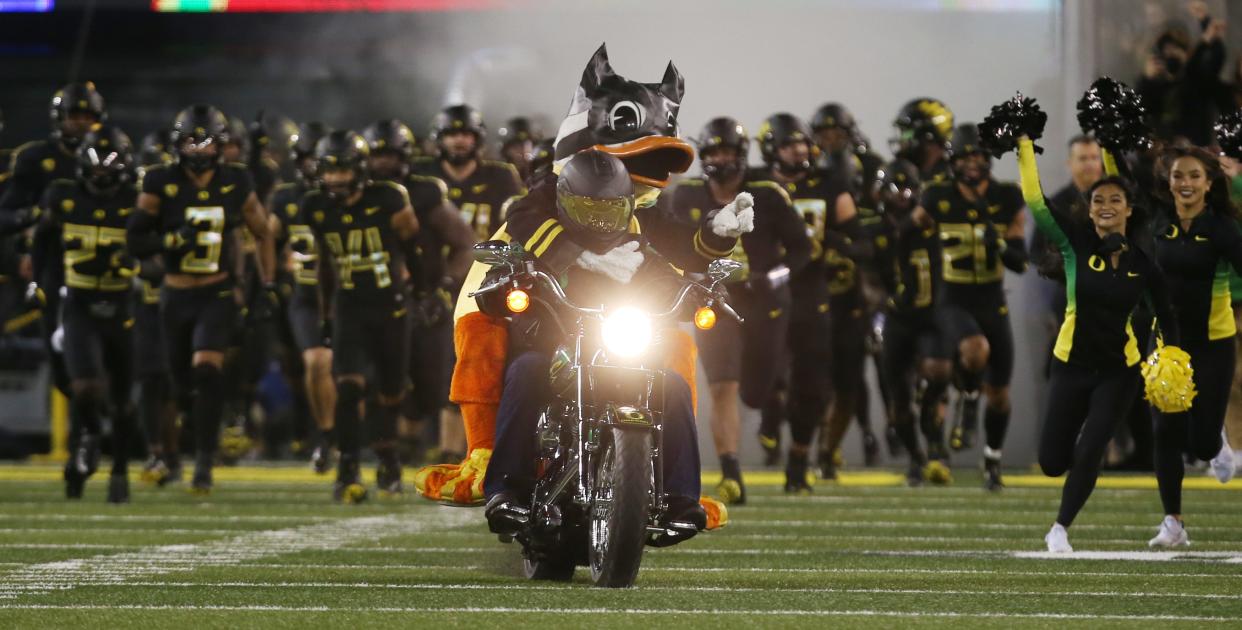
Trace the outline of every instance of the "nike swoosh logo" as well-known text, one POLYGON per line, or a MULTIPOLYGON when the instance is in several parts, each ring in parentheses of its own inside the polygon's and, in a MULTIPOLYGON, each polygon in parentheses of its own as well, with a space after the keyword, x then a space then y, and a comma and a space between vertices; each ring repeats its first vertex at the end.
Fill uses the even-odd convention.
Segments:
POLYGON ((375 207, 369 207, 365 208, 365 214, 368 216, 372 215, 376 213, 381 209, 377 206, 375 207))
POLYGON ((227 186, 222 186, 220 190, 222 194, 227 194, 234 190, 235 186, 236 185, 225 185, 227 186))
POLYGON ((1210 240, 1206 237, 1202 236, 1195 235, 1197 236, 1194 236, 1194 241, 1199 242, 1207 242, 1210 240))
POLYGON ((1127 277, 1134 278, 1140 277, 1140 274, 1131 272, 1127 272, 1127 277))

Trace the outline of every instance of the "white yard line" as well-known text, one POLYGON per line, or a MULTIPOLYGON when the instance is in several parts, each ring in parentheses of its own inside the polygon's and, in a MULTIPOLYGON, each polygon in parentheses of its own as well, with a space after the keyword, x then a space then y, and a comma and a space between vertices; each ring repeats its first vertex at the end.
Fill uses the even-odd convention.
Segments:
MULTIPOLYGON (((1242 600, 1242 594, 1109 591, 1019 591, 1008 589, 999 590, 850 588, 820 587, 811 588, 692 586, 641 586, 641 591, 727 593, 769 593, 915 595, 955 595, 966 596, 997 595, 1031 597, 1121 597, 1144 598, 1158 597, 1184 599, 1242 600)), ((122 583, 102 582, 99 586, 129 588, 137 587, 178 588, 276 588, 280 589, 319 588, 437 591, 514 590, 523 591, 564 591, 581 590, 581 585, 555 585, 520 583, 462 584, 428 583, 320 582, 255 582, 249 581, 199 582, 131 581, 122 583)))
POLYGON ((1046 560, 1110 560, 1152 562, 1160 562, 1194 560, 1213 560, 1232 563, 1242 562, 1242 552, 1167 551, 1077 551, 1070 553, 1056 553, 1044 551, 1021 551, 1010 554, 1016 558, 1046 560))
MULTIPOLYGON (((1165 621, 1222 622, 1236 624, 1238 619, 1231 617, 1167 615, 1128 615, 1106 614, 963 612, 935 611, 919 612, 872 610, 774 610, 756 609, 578 608, 454 607, 367 607, 364 612, 375 613, 469 614, 660 615, 790 617, 864 617, 933 618, 1032 619, 1071 620, 1165 621)), ((94 605, 0 604, 0 609, 31 610, 106 610, 272 612, 339 612, 355 615, 361 611, 353 607, 251 605, 94 605)))
POLYGON ((31 565, 0 576, 0 599, 72 587, 82 584, 118 582, 168 573, 191 571, 202 566, 227 566, 273 556, 311 550, 325 551, 393 535, 405 535, 445 529, 474 522, 474 514, 468 511, 440 508, 415 512, 342 519, 332 522, 285 529, 253 531, 227 538, 195 543, 143 547, 133 551, 31 565))

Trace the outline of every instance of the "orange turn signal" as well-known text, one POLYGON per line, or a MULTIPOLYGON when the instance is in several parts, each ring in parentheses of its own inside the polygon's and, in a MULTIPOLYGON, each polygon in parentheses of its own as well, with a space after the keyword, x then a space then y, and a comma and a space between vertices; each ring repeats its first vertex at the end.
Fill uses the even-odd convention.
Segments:
POLYGON ((717 321, 717 315, 711 307, 703 306, 696 310, 694 317, 694 323, 697 328, 703 330, 709 330, 713 328, 717 321))
POLYGON ((514 289, 510 290, 506 297, 506 305, 509 310, 514 313, 521 313, 528 309, 530 302, 530 297, 523 289, 514 289))

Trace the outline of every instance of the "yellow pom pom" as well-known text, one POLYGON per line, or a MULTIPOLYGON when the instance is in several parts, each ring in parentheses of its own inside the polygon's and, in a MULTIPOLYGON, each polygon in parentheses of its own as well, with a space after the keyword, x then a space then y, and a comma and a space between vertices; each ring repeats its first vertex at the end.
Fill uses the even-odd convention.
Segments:
POLYGON ((1193 382, 1194 371, 1188 354, 1183 350, 1175 346, 1166 346, 1158 339, 1157 347, 1141 366, 1141 372, 1145 382, 1145 398, 1158 410, 1165 413, 1177 413, 1189 410, 1197 393, 1193 382))

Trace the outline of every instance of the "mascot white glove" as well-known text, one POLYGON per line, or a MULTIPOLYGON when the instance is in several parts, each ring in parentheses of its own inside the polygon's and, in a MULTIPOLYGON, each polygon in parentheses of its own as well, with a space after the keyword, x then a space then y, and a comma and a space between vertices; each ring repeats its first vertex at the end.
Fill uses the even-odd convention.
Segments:
POLYGON ((605 275, 621 284, 628 284, 645 260, 637 241, 629 241, 603 254, 596 254, 588 250, 584 251, 578 259, 578 265, 585 270, 605 275))
POLYGON ((732 202, 720 209, 711 220, 711 228, 713 233, 723 238, 737 238, 754 230, 754 221, 753 198, 750 193, 740 192, 732 202))

